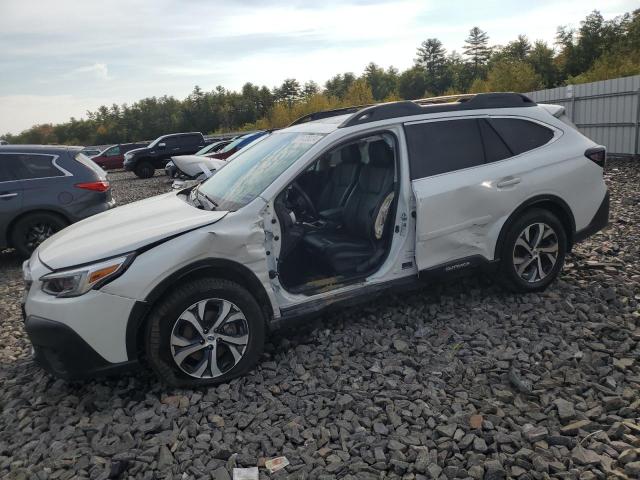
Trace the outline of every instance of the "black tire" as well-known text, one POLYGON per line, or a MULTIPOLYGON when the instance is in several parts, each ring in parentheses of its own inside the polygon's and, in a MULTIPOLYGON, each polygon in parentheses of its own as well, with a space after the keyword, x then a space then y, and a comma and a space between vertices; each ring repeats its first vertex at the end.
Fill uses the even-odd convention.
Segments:
POLYGON ((139 162, 136 166, 134 170, 135 175, 139 177, 144 179, 153 177, 155 173, 155 168, 151 162, 146 160, 144 160, 139 162))
POLYGON ((36 212, 25 215, 21 218, 12 226, 10 234, 10 244, 16 250, 19 255, 26 258, 31 256, 36 247, 50 236, 66 227, 69 223, 61 216, 53 213, 45 212, 36 212))
POLYGON ((540 209, 532 209, 524 212, 522 216, 509 226, 500 253, 500 263, 498 271, 498 279, 503 286, 514 292, 533 292, 543 290, 556 279, 564 264, 567 246, 567 237, 564 226, 554 214, 546 210, 540 209), (534 247, 540 231, 546 236, 534 247), (554 244, 557 244, 557 253, 555 253, 555 262, 552 261, 554 244), (525 230, 529 227, 530 242, 526 241, 525 230), (525 235, 519 243, 520 235, 525 235), (543 274, 538 273, 542 270, 543 274))
MULTIPOLYGON (((246 289, 231 281, 213 278, 201 278, 186 283, 176 288, 154 308, 150 315, 146 326, 145 349, 148 361, 160 380, 169 385, 177 387, 195 387, 215 385, 245 374, 256 365, 263 351, 265 336, 265 320, 258 304, 255 299, 246 289), (190 307, 206 299, 221 299, 235 305, 244 316, 248 338, 245 349, 240 360, 228 370, 220 369, 221 375, 214 378, 197 378, 185 372, 174 359, 171 341, 174 328, 178 328, 178 320, 190 307)), ((232 353, 219 346, 222 356, 232 353)), ((202 362, 207 353, 206 347, 202 347, 202 362)), ((208 360, 207 370, 211 368, 211 360, 208 360)))

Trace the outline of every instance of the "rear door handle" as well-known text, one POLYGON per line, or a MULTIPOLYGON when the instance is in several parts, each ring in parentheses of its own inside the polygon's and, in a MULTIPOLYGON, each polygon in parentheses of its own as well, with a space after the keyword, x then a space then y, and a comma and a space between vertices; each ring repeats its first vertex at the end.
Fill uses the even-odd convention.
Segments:
POLYGON ((0 195, 0 199, 7 199, 15 197, 19 194, 17 193, 3 193, 1 194, 0 195))
POLYGON ((497 188, 503 188, 519 184, 521 182, 521 178, 517 177, 508 177, 503 179, 497 183, 497 188))

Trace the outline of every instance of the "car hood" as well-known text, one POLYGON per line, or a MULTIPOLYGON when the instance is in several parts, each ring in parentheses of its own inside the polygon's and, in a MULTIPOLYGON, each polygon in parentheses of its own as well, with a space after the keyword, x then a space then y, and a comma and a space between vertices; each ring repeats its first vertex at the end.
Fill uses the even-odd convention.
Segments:
POLYGON ((175 235, 209 224, 215 223, 224 217, 228 212, 202 210, 194 207, 187 203, 179 192, 172 192, 115 208, 85 219, 62 230, 41 244, 38 250, 40 260, 50 268, 59 269, 91 262, 133 251, 175 235))
POLYGON ((133 156, 139 153, 143 152, 147 152, 151 150, 147 147, 141 147, 136 149, 128 150, 129 151, 125 152, 125 155, 133 156))
POLYGON ((216 170, 228 163, 226 161, 205 156, 189 155, 183 155, 181 156, 175 156, 171 158, 175 166, 184 173, 191 176, 195 176, 204 173, 199 166, 203 165, 210 170, 216 170))

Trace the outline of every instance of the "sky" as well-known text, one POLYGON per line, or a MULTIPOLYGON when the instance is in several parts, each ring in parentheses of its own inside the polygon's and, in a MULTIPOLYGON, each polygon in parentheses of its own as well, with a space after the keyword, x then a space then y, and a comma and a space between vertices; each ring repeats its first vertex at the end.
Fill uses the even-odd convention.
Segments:
POLYGON ((17 133, 37 123, 60 123, 72 117, 85 118, 87 110, 94 110, 101 105, 131 103, 142 98, 167 94, 183 98, 197 85, 208 91, 219 85, 229 89, 239 89, 246 81, 274 88, 287 78, 295 78, 302 83, 310 79, 322 84, 335 74, 350 71, 359 75, 371 60, 385 68, 391 65, 402 70, 412 66, 417 46, 426 38, 438 37, 448 51, 461 51, 470 28, 477 26, 488 32, 491 45, 505 44, 520 34, 526 34, 530 40, 543 39, 552 45, 558 25, 578 27, 581 20, 596 8, 608 19, 638 7, 637 0, 509 0, 505 1, 379 0, 324 0, 320 1, 274 0, 0 0, 0 132, 17 133))

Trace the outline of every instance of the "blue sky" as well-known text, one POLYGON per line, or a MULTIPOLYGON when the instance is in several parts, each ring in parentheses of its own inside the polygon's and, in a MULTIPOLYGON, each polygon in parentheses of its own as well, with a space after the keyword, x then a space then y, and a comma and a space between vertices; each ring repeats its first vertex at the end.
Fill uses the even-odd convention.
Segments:
POLYGON ((209 91, 218 85, 237 90, 247 81, 272 87, 292 76, 302 82, 312 79, 321 84, 336 73, 351 71, 359 74, 368 62, 405 69, 412 64, 416 48, 424 38, 438 37, 447 49, 460 51, 470 28, 476 25, 489 33, 491 44, 504 44, 523 32, 532 40, 542 39, 552 43, 558 25, 576 26, 591 10, 598 8, 607 19, 638 7, 637 0, 498 1, 384 0, 326 0, 319 2, 264 0, 233 1, 224 0, 0 0, 0 46, 0 132, 16 133, 37 123, 66 121, 71 116, 79 117, 103 104, 131 102, 147 96, 170 94, 183 99, 196 84, 209 91))

